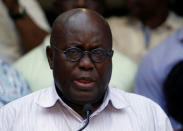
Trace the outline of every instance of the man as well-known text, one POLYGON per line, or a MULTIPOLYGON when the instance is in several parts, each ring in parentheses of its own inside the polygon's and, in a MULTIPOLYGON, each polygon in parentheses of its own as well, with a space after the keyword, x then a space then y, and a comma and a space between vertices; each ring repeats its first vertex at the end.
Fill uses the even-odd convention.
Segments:
POLYGON ((89 118, 90 122, 86 129, 92 131, 107 131, 153 131, 172 131, 170 123, 167 117, 157 104, 154 103, 150 100, 140 96, 129 94, 114 88, 109 88, 108 84, 110 80, 112 69, 112 63, 111 59, 113 54, 112 47, 112 38, 109 26, 102 16, 93 11, 85 9, 74 9, 64 13, 57 18, 53 26, 51 37, 51 46, 47 48, 47 55, 50 67, 52 69, 54 78, 54 84, 51 88, 47 88, 15 101, 0 109, 0 129, 4 131, 8 131, 12 130, 17 131, 23 129, 24 131, 29 130, 36 130, 53 131, 64 130, 62 131, 76 130, 80 129, 85 123, 86 114, 82 111, 86 104, 90 104, 93 108, 91 109, 91 116, 87 115, 87 119, 89 118))
POLYGON ((113 34, 114 48, 115 49, 123 53, 136 63, 139 64, 144 55, 151 49, 153 48, 166 38, 172 33, 183 26, 183 19, 175 14, 169 10, 169 0, 124 0, 125 4, 126 4, 129 11, 129 16, 127 17, 113 17, 108 20, 113 34))
MULTIPOLYGON (((28 82, 32 91, 35 91, 50 86, 53 80, 53 78, 51 70, 49 70, 49 66, 47 60, 45 52, 46 48, 46 46, 50 44, 50 35, 49 35, 40 46, 39 46, 21 58, 17 61, 16 61, 14 65, 18 71, 22 73, 25 78, 28 82)), ((134 89, 132 89, 136 72, 137 68, 136 64, 134 63, 121 53, 117 51, 116 50, 114 54, 112 60, 114 64, 113 65, 114 69, 112 71, 112 75, 110 83, 109 82, 110 87, 120 88, 120 89, 131 92, 134 89), (120 77, 122 73, 126 77, 120 77)), ((103 0, 56 0, 52 8, 50 11, 53 20, 54 19, 55 20, 57 16, 65 11, 71 10, 71 9, 75 8, 79 8, 81 7, 91 9, 96 11, 101 14, 102 14, 103 5, 103 0)))
POLYGON ((145 57, 140 65, 137 73, 134 88, 135 93, 145 96, 151 99, 160 105, 162 108, 168 115, 174 129, 179 129, 181 126, 181 124, 174 120, 167 110, 165 98, 163 91, 163 84, 169 73, 175 65, 179 62, 183 60, 183 48, 182 44, 183 34, 183 28, 181 28, 181 29, 175 32, 159 45, 150 51, 145 57))

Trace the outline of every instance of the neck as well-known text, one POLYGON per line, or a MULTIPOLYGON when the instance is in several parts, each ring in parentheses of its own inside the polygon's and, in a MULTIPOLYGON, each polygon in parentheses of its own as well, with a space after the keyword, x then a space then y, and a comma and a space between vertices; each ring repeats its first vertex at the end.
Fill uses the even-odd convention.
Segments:
MULTIPOLYGON (((86 119, 86 115, 84 111, 83 113, 83 109, 84 105, 80 105, 72 102, 66 99, 62 94, 60 90, 56 88, 57 93, 62 100, 70 107, 75 111, 84 119, 86 119)), ((101 99, 95 103, 92 104, 93 108, 92 109, 92 113, 99 108, 99 107, 102 103, 104 97, 105 96, 101 97, 101 99)))
MULTIPOLYGON (((75 111, 84 119, 86 119, 86 115, 84 111, 83 113, 83 109, 84 105, 79 105, 69 102, 71 101, 65 100, 64 102, 75 111)), ((93 106, 91 113, 92 111, 92 113, 98 109, 101 104, 101 102, 97 102, 99 103, 92 104, 92 108, 93 106)), ((63 101, 63 98, 62 99, 63 101)))
POLYGON ((159 11, 158 9, 158 12, 155 12, 150 15, 149 15, 146 17, 144 17, 140 18, 140 20, 143 24, 145 26, 151 28, 149 29, 154 29, 158 27, 163 24, 166 20, 168 16, 169 12, 169 9, 167 8, 163 8, 159 11))

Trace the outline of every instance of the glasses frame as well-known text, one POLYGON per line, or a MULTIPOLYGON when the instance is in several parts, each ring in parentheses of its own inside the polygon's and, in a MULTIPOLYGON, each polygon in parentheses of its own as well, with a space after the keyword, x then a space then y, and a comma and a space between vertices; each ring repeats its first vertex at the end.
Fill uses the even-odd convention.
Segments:
POLYGON ((85 54, 87 54, 91 60, 95 63, 100 63, 104 61, 106 61, 104 60, 108 57, 111 57, 112 56, 114 51, 112 49, 108 49, 107 51, 107 49, 99 48, 94 49, 90 51, 83 51, 82 49, 75 47, 68 48, 64 50, 60 49, 54 45, 52 43, 51 47, 53 48, 61 54, 62 52, 68 60, 72 62, 77 62, 81 60, 85 54), (79 58, 75 60, 69 59, 67 56, 67 52, 72 49, 76 49, 80 51, 81 53, 79 58), (104 51, 102 52, 105 54, 103 60, 99 61, 95 61, 92 56, 92 51, 97 50, 99 49, 104 51))

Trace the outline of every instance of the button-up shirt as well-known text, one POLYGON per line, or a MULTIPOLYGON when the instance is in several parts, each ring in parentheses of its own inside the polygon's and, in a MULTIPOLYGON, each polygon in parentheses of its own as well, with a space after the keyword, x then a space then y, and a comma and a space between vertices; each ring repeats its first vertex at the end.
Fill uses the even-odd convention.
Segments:
MULTIPOLYGON (((0 130, 3 131, 76 131, 84 125, 85 121, 81 116, 70 107, 63 102, 57 94, 54 86, 34 93, 27 96, 19 99, 7 105, 0 109, 0 130)), ((90 115, 90 121, 89 125, 85 129, 85 131, 172 131, 172 128, 168 118, 158 105, 151 101, 151 100, 144 97, 133 94, 126 93, 118 89, 114 88, 109 88, 105 95, 103 102, 99 108, 94 112, 90 115)))

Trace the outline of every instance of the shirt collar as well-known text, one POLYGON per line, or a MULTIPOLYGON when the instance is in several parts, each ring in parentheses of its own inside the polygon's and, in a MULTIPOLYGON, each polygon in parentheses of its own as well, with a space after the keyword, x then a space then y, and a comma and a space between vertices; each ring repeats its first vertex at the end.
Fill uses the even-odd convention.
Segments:
POLYGON ((123 91, 120 90, 115 88, 110 88, 109 86, 108 91, 108 95, 106 101, 109 105, 110 102, 112 106, 117 109, 121 109, 125 108, 129 106, 129 104, 126 100, 124 96, 125 95, 123 91))
MULTIPOLYGON (((106 92, 103 103, 102 104, 99 108, 98 110, 102 110, 108 106, 111 105, 116 109, 122 109, 128 107, 129 105, 125 99, 125 97, 121 94, 121 90, 119 94, 119 91, 114 91, 117 89, 109 88, 108 89, 106 92)), ((67 106, 61 99, 58 95, 56 91, 55 86, 53 83, 52 86, 50 88, 46 89, 43 90, 38 97, 37 101, 36 103, 40 106, 44 108, 49 108, 55 106, 56 102, 59 101, 65 106, 67 106)))
POLYGON ((36 103, 40 106, 44 108, 48 108, 53 107, 60 98, 57 93, 55 87, 55 86, 53 83, 50 88, 47 89, 43 89, 43 91, 41 91, 40 96, 39 94, 37 101, 36 99, 36 103))

